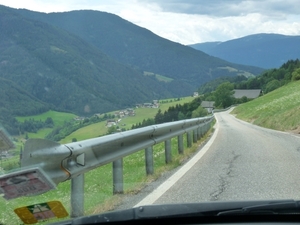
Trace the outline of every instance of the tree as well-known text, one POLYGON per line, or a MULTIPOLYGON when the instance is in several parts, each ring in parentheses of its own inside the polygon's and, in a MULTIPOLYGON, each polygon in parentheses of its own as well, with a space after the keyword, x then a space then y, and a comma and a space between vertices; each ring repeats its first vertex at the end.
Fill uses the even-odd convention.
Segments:
POLYGON ((265 91, 267 93, 272 91, 280 87, 280 82, 277 80, 271 80, 271 81, 267 83, 265 91))
POLYGON ((159 124, 164 122, 164 116, 161 111, 161 109, 159 109, 155 117, 155 124, 159 124))
POLYGON ((254 78, 250 78, 247 83, 247 89, 252 89, 259 88, 260 84, 257 78, 256 77, 254 78))
POLYGON ((83 121, 83 124, 89 123, 89 118, 85 118, 83 121))
POLYGON ((221 107, 225 108, 230 106, 234 102, 233 93, 234 93, 233 91, 234 85, 229 82, 226 82, 218 86, 214 94, 215 98, 215 104, 217 107, 221 107))
POLYGON ((248 98, 245 96, 244 95, 241 99, 241 102, 244 103, 248 101, 248 98))
POLYGON ((179 110, 178 116, 178 120, 182 120, 186 119, 185 115, 180 111, 179 110))
POLYGON ((188 110, 191 111, 192 111, 198 108, 201 103, 202 102, 200 97, 196 97, 198 98, 195 98, 192 102, 188 104, 188 110))
POLYGON ((47 119, 45 121, 46 127, 51 128, 53 128, 54 124, 54 122, 52 118, 51 117, 47 117, 47 119))
POLYGON ((300 68, 296 69, 292 74, 292 81, 295 81, 300 80, 300 68))
POLYGON ((208 114, 208 111, 202 107, 200 105, 197 109, 192 112, 192 118, 204 117, 205 116, 208 114))
POLYGON ((117 127, 116 126, 112 126, 108 128, 108 130, 107 134, 112 134, 116 132, 117 131, 117 127))

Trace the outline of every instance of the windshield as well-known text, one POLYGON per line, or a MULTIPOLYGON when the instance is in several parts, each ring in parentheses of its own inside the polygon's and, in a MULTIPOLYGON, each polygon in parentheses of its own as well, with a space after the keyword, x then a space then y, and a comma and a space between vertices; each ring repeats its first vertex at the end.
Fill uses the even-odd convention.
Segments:
POLYGON ((138 208, 142 212, 144 206, 169 205, 163 210, 144 211, 149 216, 182 215, 178 212, 195 213, 199 210, 234 215, 241 208, 245 211, 266 210, 265 201, 275 201, 276 209, 295 206, 293 202, 283 200, 299 200, 300 138, 300 60, 299 12, 294 2, 286 2, 287 7, 281 7, 282 3, 270 1, 167 1, 98 1, 69 1, 65 3, 33 1, 29 4, 0 1, 0 224, 48 224, 108 212, 138 208), (188 203, 225 203, 196 206, 188 203), (181 210, 173 208, 173 204, 181 204, 181 210))

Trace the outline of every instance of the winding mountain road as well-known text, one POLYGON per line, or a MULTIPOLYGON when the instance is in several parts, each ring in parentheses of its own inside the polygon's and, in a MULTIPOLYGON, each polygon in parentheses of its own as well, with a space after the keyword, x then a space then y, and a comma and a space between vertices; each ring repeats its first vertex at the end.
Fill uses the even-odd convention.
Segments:
MULTIPOLYGON (((151 204, 181 203, 211 201, 244 200, 279 199, 300 199, 300 138, 292 134, 262 128, 242 121, 237 119, 228 112, 221 112, 215 114, 217 120, 216 129, 211 142, 207 144, 206 149, 201 149, 198 154, 205 151, 192 167, 187 170, 176 177, 176 173, 147 196, 135 206, 151 204)), ((180 169, 176 172, 180 174, 180 169)))

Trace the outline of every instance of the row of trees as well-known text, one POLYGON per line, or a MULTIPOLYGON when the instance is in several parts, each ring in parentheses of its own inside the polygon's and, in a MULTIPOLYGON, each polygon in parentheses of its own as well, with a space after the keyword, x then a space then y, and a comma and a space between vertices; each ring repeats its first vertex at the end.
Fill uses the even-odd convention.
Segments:
POLYGON ((297 72, 300 67, 300 59, 295 59, 297 60, 290 60, 283 64, 280 68, 276 69, 272 69, 265 72, 258 76, 245 81, 239 82, 235 82, 234 84, 236 89, 262 89, 264 93, 267 93, 276 89, 292 81, 299 79, 300 78, 296 75, 299 74, 297 72))
POLYGON ((20 122, 13 117, 8 117, 8 119, 7 120, 2 122, 2 124, 6 125, 5 127, 9 134, 10 133, 12 135, 19 135, 29 133, 27 132, 35 133, 39 130, 45 128, 52 128, 54 127, 54 123, 52 119, 52 118, 49 117, 44 120, 45 121, 40 120, 36 120, 32 118, 24 120, 23 122, 20 122), (7 128, 8 126, 8 130, 7 128))
POLYGON ((52 128, 54 127, 54 123, 52 119, 53 118, 48 117, 45 121, 40 120, 36 120, 32 118, 28 119, 29 120, 24 120, 24 122, 19 122, 19 126, 18 126, 20 134, 23 134, 28 132, 35 133, 40 129, 45 128, 52 128))
POLYGON ((201 107, 201 102, 202 102, 200 97, 196 97, 192 102, 183 104, 184 105, 178 104, 175 105, 177 106, 172 106, 168 108, 169 109, 164 112, 162 112, 160 108, 154 118, 152 118, 144 119, 143 121, 136 124, 132 126, 132 129, 143 127, 151 125, 158 124, 186 119, 187 119, 206 116, 209 112, 207 110, 201 107))

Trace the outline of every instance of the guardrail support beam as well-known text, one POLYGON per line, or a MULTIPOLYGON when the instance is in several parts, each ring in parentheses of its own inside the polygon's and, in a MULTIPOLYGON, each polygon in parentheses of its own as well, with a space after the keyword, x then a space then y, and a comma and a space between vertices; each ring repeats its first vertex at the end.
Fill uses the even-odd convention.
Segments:
POLYGON ((206 121, 204 125, 203 123, 203 132, 202 132, 204 136, 206 134, 208 130, 208 128, 207 124, 208 124, 206 121))
POLYGON ((171 139, 169 139, 165 141, 165 160, 166 164, 170 163, 172 161, 171 146, 171 139))
POLYGON ((200 127, 200 137, 202 138, 206 132, 205 131, 205 124, 201 124, 203 125, 200 127))
POLYGON ((197 140, 200 140, 201 138, 201 127, 200 125, 197 129, 197 140))
POLYGON ((196 129, 194 130, 193 131, 193 143, 197 143, 197 129, 196 129))
POLYGON ((183 135, 179 135, 178 138, 178 152, 179 154, 183 154, 184 152, 183 137, 183 135))
POLYGON ((71 218, 73 218, 80 217, 84 215, 84 174, 82 174, 72 179, 71 180, 71 218))
POLYGON ((187 146, 189 149, 192 145, 192 136, 190 131, 188 132, 187 133, 187 146))
POLYGON ((206 127, 205 125, 206 130, 205 128, 205 133, 208 132, 209 128, 210 130, 210 126, 211 122, 206 122, 206 127))
POLYGON ((145 154, 146 170, 146 174, 149 175, 153 174, 154 173, 154 169, 153 154, 153 146, 152 146, 145 148, 145 154))
POLYGON ((113 194, 122 194, 124 193, 123 186, 123 158, 122 158, 115 160, 113 163, 113 194))

